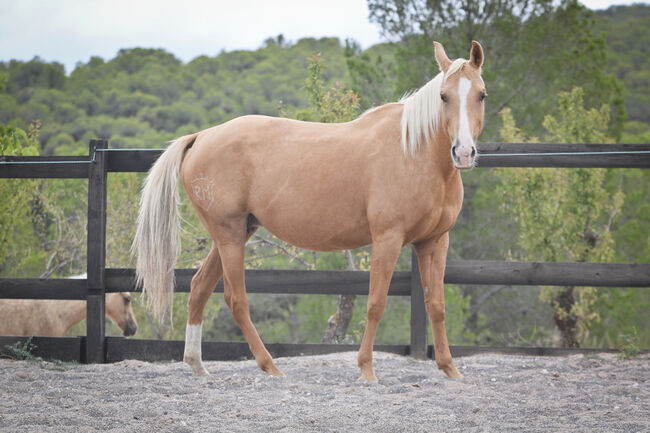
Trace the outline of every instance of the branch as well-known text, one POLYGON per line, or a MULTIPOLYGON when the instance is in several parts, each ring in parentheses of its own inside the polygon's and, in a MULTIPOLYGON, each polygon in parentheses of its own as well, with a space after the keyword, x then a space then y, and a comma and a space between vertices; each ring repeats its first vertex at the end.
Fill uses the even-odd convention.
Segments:
POLYGON ((148 308, 145 308, 145 313, 148 319, 151 328, 155 338, 159 340, 161 340, 166 332, 166 325, 163 325, 163 329, 162 334, 159 330, 156 324, 154 319, 151 314, 148 308))
MULTIPOLYGON (((48 278, 53 274, 59 270, 72 263, 75 261, 76 256, 72 255, 71 257, 62 261, 58 263, 52 268, 47 269, 43 273, 39 278, 48 278)), ((56 251, 55 254, 56 256, 56 251)))
POLYGON ((254 235, 255 239, 263 244, 266 244, 276 248, 286 255, 299 262, 308 268, 312 270, 314 269, 314 265, 310 263, 301 257, 295 254, 290 251, 283 245, 279 243, 263 237, 259 235, 254 235))
POLYGON ((503 289, 504 289, 508 286, 501 285, 503 286, 497 286, 493 288, 487 292, 482 295, 474 305, 471 310, 471 314, 474 315, 478 313, 484 303, 491 297, 503 289))
POLYGON ((281 253, 271 253, 273 254, 261 255, 249 257, 246 261, 245 259, 245 263, 249 264, 254 262, 256 260, 262 260, 268 258, 274 257, 280 254, 281 253))
POLYGON ((52 263, 58 252, 55 250, 50 257, 46 266, 45 271, 41 274, 40 278, 47 278, 53 273, 49 270, 51 269, 50 267, 52 263))
POLYGON ((496 115, 504 108, 520 93, 524 86, 528 84, 528 79, 534 68, 537 64, 535 62, 531 62, 531 65, 517 88, 507 97, 503 100, 499 107, 495 110, 490 110, 489 116, 493 116, 496 115))
MULTIPOLYGON (((617 200, 617 203, 615 203, 609 217, 608 222, 606 227, 606 231, 608 232, 612 231, 610 229, 614 219, 619 212, 621 207, 622 203, 620 203, 620 196, 616 195, 615 196, 617 200)), ((618 191, 622 191, 623 175, 623 174, 622 170, 619 176, 619 180, 618 191)))

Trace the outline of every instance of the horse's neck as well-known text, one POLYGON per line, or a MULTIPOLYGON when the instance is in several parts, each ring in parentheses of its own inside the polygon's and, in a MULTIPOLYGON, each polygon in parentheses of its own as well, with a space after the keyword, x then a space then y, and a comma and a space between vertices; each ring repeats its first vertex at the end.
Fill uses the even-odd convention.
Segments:
POLYGON ((420 150, 423 153, 422 158, 423 163, 427 165, 430 170, 438 175, 441 175, 445 180, 449 180, 459 175, 459 170, 454 167, 451 155, 451 139, 447 133, 440 128, 432 137, 429 142, 424 144, 420 150))
MULTIPOLYGON (((451 156, 451 139, 444 129, 439 127, 437 131, 433 133, 428 142, 423 142, 417 152, 416 161, 419 173, 439 179, 440 175, 445 182, 459 176, 459 171, 454 168, 451 156)), ((389 103, 373 109, 363 115, 359 118, 360 126, 368 128, 374 128, 381 124, 383 128, 388 128, 385 135, 390 136, 390 130, 394 130, 399 131, 403 109, 403 103, 389 103), (388 122, 382 121, 387 118, 391 120, 388 122)), ((400 142, 390 143, 395 146, 400 149, 400 142)), ((397 134, 396 139, 398 139, 399 134, 397 134)))
POLYGON ((53 315, 58 318, 62 328, 67 333, 72 327, 86 318, 86 302, 78 300, 72 300, 68 301, 52 301, 49 305, 50 310, 53 315))

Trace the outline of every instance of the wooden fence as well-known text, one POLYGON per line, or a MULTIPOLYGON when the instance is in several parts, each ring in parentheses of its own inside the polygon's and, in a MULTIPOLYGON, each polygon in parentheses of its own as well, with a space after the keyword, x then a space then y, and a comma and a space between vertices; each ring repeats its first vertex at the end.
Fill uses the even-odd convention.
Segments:
MULTIPOLYGON (((87 336, 74 338, 35 338, 38 356, 85 362, 109 362, 127 359, 160 360, 182 358, 183 341, 167 341, 128 339, 105 336, 105 293, 134 290, 134 269, 105 269, 107 172, 146 172, 163 150, 108 149, 106 140, 91 140, 88 157, 0 157, 0 178, 88 178, 87 279, 0 278, 0 298, 29 299, 79 299, 87 301, 87 336)), ((507 261, 451 260, 447 264, 444 282, 462 284, 611 286, 616 287, 650 287, 650 264, 511 262, 507 261)), ((650 148, 650 144, 567 144, 481 143, 479 147, 479 167, 565 167, 650 168, 650 148)), ((286 294, 368 294, 369 272, 355 271, 248 270, 245 274, 249 293, 286 294)), ((395 271, 390 285, 389 296, 411 296, 411 336, 409 345, 377 345, 375 349, 419 357, 432 357, 432 348, 427 343, 427 320, 417 262, 413 254, 411 271, 395 271)), ((357 349, 358 345, 330 344, 288 344, 272 343, 267 346, 273 356, 327 353, 357 349)), ((238 359, 251 356, 247 344, 231 342, 202 342, 204 360, 238 359)), ((486 351, 495 352, 557 355, 567 353, 567 349, 470 347, 454 346, 451 353, 456 356, 486 351)), ((176 269, 177 292, 188 292, 195 269, 176 269)), ((0 352, 6 345, 24 341, 25 337, 0 337, 0 352)), ((223 292, 223 282, 216 287, 217 292, 223 292)))

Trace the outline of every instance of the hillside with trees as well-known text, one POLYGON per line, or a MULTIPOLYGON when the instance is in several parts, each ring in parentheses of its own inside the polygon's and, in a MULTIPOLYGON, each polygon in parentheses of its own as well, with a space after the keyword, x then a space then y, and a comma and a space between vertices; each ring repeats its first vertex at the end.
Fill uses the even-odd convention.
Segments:
POLYGON ((625 104, 628 116, 623 141, 628 142, 650 142, 650 50, 647 44, 650 25, 650 4, 636 4, 629 6, 613 6, 606 10, 596 12, 596 30, 604 32, 607 43, 608 70, 623 84, 625 104))
POLYGON ((289 46, 280 36, 266 40, 265 46, 255 51, 224 52, 215 57, 200 56, 185 65, 173 55, 160 49, 133 48, 120 50, 115 58, 107 60, 95 57, 77 67, 69 76, 65 76, 62 64, 41 62, 37 57, 30 62, 12 61, 0 64, 0 75, 4 77, 6 90, 0 97, 0 123, 16 125, 25 129, 33 119, 40 119, 42 126, 39 141, 44 155, 77 153, 86 149, 89 138, 107 138, 113 148, 161 147, 166 141, 188 132, 206 128, 244 114, 263 114, 277 116, 279 103, 291 109, 307 106, 301 89, 308 59, 312 52, 318 52, 328 60, 329 67, 323 78, 329 83, 346 78, 346 70, 342 47, 338 39, 303 39, 289 46))
MULTIPOLYGON (((258 50, 223 52, 213 57, 200 56, 185 64, 164 49, 122 48, 112 60, 95 57, 66 74, 60 63, 35 60, 0 62, 0 120, 3 152, 49 155, 87 154, 90 138, 107 138, 111 148, 161 148, 171 139, 250 113, 330 122, 350 120, 368 108, 397 99, 406 92, 422 85, 438 73, 430 40, 443 41, 450 57, 467 57, 471 39, 481 40, 486 52, 485 79, 489 95, 483 141, 517 140, 650 142, 647 43, 650 6, 614 7, 594 14, 571 0, 554 6, 543 1, 525 2, 511 0, 490 8, 488 2, 469 2, 467 7, 452 1, 405 10, 397 7, 400 2, 368 1, 372 19, 391 41, 362 50, 356 42, 329 38, 288 41, 281 35, 267 39, 258 50), (570 135, 570 119, 581 123, 582 136, 570 135)), ((522 219, 559 201, 569 200, 558 191, 533 203, 523 203, 525 188, 517 171, 478 169, 463 174, 466 203, 451 236, 449 259, 514 259, 567 260, 567 253, 581 248, 581 234, 595 227, 604 243, 584 254, 587 261, 650 262, 650 178, 647 170, 611 170, 585 171, 594 178, 560 178, 575 173, 570 170, 531 171, 542 186, 582 180, 597 197, 579 202, 580 209, 557 209, 575 222, 566 238, 554 244, 553 256, 539 252, 539 233, 557 229, 555 220, 542 220, 536 231, 522 224, 522 219)), ((0 276, 66 276, 85 272, 85 182, 74 180, 7 180, 0 182, 0 276)), ((447 286, 448 335, 452 344, 561 345, 563 333, 556 320, 561 315, 552 300, 562 292, 546 288, 447 286)), ((643 289, 576 289, 578 325, 571 337, 580 345, 620 346, 633 334, 637 345, 650 347, 650 333, 645 315, 650 308, 650 293, 643 289)), ((252 317, 266 341, 320 342, 328 327, 328 318, 343 306, 337 296, 250 296, 252 317)), ((295 249, 261 230, 246 247, 248 268, 332 269, 368 269, 370 248, 343 253, 320 253, 295 249)), ((133 267, 129 252, 137 217, 138 193, 142 175, 122 173, 109 175, 107 262, 108 267, 133 267)), ((206 255, 211 242, 186 199, 181 208, 184 221, 181 267, 196 267, 206 255)), ((148 311, 136 303, 141 337, 183 339, 187 295, 176 295, 174 326, 155 324, 148 311)), ((407 299, 391 299, 377 337, 378 343, 402 343, 408 340, 409 307, 407 299)), ((243 339, 221 297, 215 295, 206 313, 204 332, 209 340, 243 339)), ((357 342, 364 328, 365 299, 346 299, 350 326, 335 341, 357 342)), ((410 248, 405 248, 397 266, 402 270, 410 266, 410 248)), ((84 333, 82 325, 71 332, 84 333)))

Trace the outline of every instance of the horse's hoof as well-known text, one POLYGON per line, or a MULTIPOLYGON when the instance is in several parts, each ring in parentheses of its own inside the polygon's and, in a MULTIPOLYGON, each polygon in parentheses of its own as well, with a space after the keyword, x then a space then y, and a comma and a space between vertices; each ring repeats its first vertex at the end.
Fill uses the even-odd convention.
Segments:
POLYGON ((194 377, 200 377, 209 375, 208 371, 204 367, 202 361, 196 359, 188 357, 184 357, 184 361, 191 369, 194 377))
POLYGON ((209 374, 202 364, 200 365, 190 365, 190 366, 192 370, 192 375, 195 377, 199 377, 208 376, 209 374))
POLYGON ((377 385, 378 383, 378 379, 375 377, 374 379, 370 378, 365 378, 367 377, 360 376, 356 381, 364 384, 367 386, 377 385))
POLYGON ((378 380, 373 370, 372 369, 364 370, 362 368, 362 373, 360 378, 357 380, 362 381, 378 382, 378 380))
POLYGON ((199 369, 193 369, 193 375, 194 377, 198 377, 209 376, 209 372, 204 368, 202 367, 199 369))
POLYGON ((267 369, 264 369, 264 370, 267 374, 267 375, 275 377, 283 377, 285 376, 283 372, 274 365, 273 365, 267 369))
POLYGON ((453 364, 452 365, 439 368, 450 378, 455 379, 459 379, 464 377, 456 368, 453 364))

